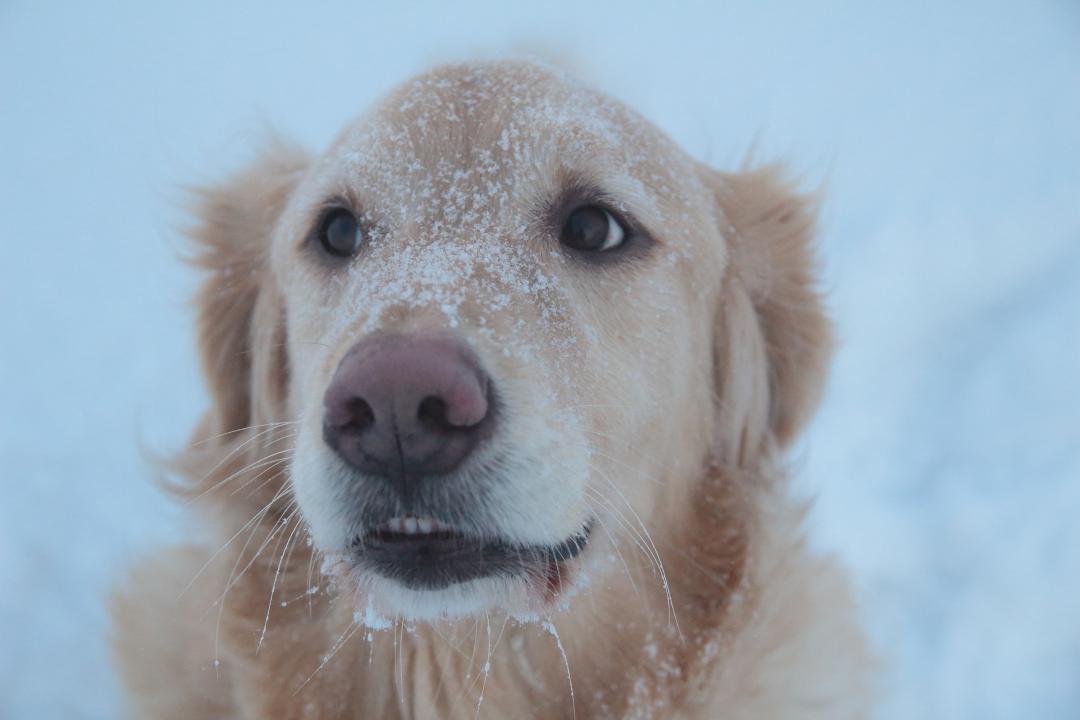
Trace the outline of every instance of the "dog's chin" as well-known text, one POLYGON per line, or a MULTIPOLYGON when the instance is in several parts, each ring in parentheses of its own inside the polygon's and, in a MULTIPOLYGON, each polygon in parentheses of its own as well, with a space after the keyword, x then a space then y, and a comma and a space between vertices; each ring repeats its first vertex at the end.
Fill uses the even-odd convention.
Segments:
POLYGON ((549 544, 514 543, 505 539, 473 536, 435 525, 404 527, 399 519, 357 537, 337 561, 337 574, 346 576, 363 597, 364 609, 357 618, 374 627, 386 616, 420 620, 434 620, 476 615, 498 609, 520 617, 548 613, 573 586, 590 536, 591 523, 559 543, 549 544))

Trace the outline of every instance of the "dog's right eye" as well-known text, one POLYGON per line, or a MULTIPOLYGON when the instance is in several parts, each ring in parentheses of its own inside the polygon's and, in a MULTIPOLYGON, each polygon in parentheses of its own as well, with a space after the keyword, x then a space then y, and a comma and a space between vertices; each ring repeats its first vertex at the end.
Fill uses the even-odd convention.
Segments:
POLYGON ((604 252, 616 249, 623 245, 628 236, 626 228, 612 213, 600 207, 588 205, 576 209, 568 216, 560 235, 560 242, 567 247, 586 252, 604 252))
POLYGON ((327 253, 336 257, 352 257, 359 249, 363 240, 362 232, 355 216, 349 210, 339 208, 327 212, 320 223, 318 231, 318 239, 322 247, 327 253))

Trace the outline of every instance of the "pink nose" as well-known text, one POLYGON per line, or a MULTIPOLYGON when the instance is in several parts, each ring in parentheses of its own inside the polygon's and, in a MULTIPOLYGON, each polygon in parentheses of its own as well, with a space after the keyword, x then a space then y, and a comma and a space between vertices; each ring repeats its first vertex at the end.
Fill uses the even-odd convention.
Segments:
POLYGON ((448 473, 460 465, 482 439, 490 434, 494 424, 489 399, 489 382, 466 347, 450 338, 397 335, 376 335, 361 341, 346 354, 336 371, 324 396, 324 440, 345 462, 364 473, 386 477, 399 485, 411 483, 418 477, 448 473))

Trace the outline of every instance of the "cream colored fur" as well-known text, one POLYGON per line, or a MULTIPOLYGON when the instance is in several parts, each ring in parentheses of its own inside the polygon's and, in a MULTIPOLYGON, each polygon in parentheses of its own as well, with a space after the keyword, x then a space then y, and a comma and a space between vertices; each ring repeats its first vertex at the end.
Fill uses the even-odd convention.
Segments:
POLYGON ((203 194, 195 237, 207 278, 199 297, 199 338, 213 406, 176 467, 210 530, 196 546, 162 552, 140 567, 114 600, 115 647, 133 718, 860 718, 869 714, 869 663, 845 576, 832 560, 811 554, 803 538, 804 504, 791 498, 781 456, 811 414, 822 387, 830 346, 829 327, 814 287, 811 207, 771 168, 723 174, 693 162, 651 125, 613 100, 542 68, 517 62, 442 67, 406 84, 350 129, 321 158, 275 144, 246 172, 203 194), (363 333, 384 330, 448 330, 467 338, 494 377, 514 394, 504 445, 542 470, 556 468, 543 485, 531 474, 509 472, 496 521, 527 537, 560 537, 585 515, 599 518, 586 552, 566 567, 565 589, 554 598, 536 597, 526 585, 500 598, 475 598, 479 611, 455 617, 440 595, 422 615, 394 603, 381 585, 355 586, 333 574, 339 531, 323 476, 333 461, 313 438, 322 390, 342 354, 363 333), (550 196, 569 177, 599 182, 647 225, 657 245, 614 266, 588 267, 566 260, 555 239, 528 223, 531 198, 550 196), (385 233, 350 275, 327 280, 301 243, 315 207, 329 194, 369 207, 410 208, 382 216, 385 233), (419 267, 440 270, 436 281, 409 275, 419 267), (542 498, 524 511, 518 497, 542 498))

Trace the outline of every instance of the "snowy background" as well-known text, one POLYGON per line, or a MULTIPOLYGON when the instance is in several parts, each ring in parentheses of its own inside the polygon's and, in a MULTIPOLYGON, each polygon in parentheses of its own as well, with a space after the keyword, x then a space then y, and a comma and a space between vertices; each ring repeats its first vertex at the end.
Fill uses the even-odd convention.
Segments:
POLYGON ((213 179, 243 163, 259 133, 272 125, 315 149, 394 83, 435 62, 531 51, 560 57, 649 116, 698 157, 729 168, 753 145, 759 158, 786 158, 808 183, 828 188, 822 223, 826 279, 842 342, 825 405, 797 456, 801 488, 820 497, 812 522, 814 543, 839 553, 855 574, 867 624, 885 664, 881 718, 1080 718, 1080 112, 1080 2, 1055 2, 820 2, 816 3, 704 2, 657 10, 661 3, 493 2, 446 10, 441 2, 285 6, 118 2, 1 1, 0 18, 0 719, 114 718, 119 714, 116 685, 105 655, 103 596, 131 559, 180 535, 180 514, 152 489, 140 446, 164 452, 179 447, 206 401, 195 366, 189 306, 194 277, 177 261, 183 185, 213 179))

